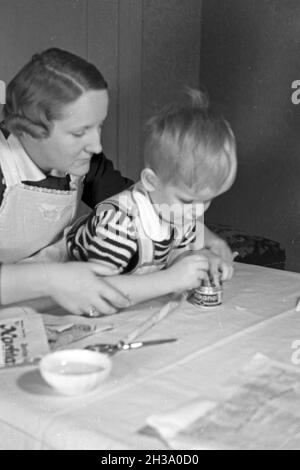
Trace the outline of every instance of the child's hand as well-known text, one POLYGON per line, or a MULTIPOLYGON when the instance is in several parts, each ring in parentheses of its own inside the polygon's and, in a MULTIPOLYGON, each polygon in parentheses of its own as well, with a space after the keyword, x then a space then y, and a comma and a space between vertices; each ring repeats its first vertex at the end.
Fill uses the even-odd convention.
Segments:
POLYGON ((223 259, 225 263, 232 263, 233 258, 233 254, 229 246, 226 241, 218 237, 217 237, 208 241, 205 246, 212 252, 216 255, 223 259))
POLYGON ((203 279, 208 279, 209 262, 207 254, 200 251, 190 251, 184 253, 174 260, 170 267, 166 271, 171 282, 172 283, 173 291, 181 291, 193 289, 198 287, 203 279))
POLYGON ((209 265, 209 276, 216 286, 219 286, 221 280, 226 281, 232 278, 234 272, 233 265, 233 258, 232 253, 229 262, 221 257, 217 255, 212 251, 207 249, 203 249, 197 253, 201 253, 207 257, 209 265))
POLYGON ((233 259, 233 255, 231 250, 227 242, 211 231, 205 226, 204 229, 205 244, 205 248, 209 249, 210 250, 216 255, 220 257, 227 263, 232 264, 233 259))

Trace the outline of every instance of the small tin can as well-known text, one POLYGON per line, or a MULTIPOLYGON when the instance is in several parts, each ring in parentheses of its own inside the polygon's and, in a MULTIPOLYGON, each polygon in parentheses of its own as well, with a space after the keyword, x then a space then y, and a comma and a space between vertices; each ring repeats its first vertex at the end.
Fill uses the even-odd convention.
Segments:
POLYGON ((202 285, 192 291, 188 299, 189 302, 196 306, 205 307, 214 307, 222 304, 223 290, 221 285, 217 286, 207 281, 203 281, 202 285))

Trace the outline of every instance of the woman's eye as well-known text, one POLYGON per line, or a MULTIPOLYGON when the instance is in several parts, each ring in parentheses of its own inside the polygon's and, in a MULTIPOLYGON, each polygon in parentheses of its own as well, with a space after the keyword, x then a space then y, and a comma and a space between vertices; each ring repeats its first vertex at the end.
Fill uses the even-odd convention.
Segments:
POLYGON ((76 133, 72 133, 72 135, 75 137, 79 137, 77 138, 84 136, 84 132, 80 132, 76 133))
POLYGON ((194 201, 186 201, 182 200, 182 202, 181 200, 182 204, 187 205, 192 205, 194 201))

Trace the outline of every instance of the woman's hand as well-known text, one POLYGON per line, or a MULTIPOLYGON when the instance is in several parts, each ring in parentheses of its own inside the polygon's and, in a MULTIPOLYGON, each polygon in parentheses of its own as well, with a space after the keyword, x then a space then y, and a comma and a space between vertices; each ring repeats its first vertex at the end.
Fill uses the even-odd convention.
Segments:
POLYGON ((202 253, 201 251, 187 251, 173 261, 166 271, 167 275, 172 287, 172 291, 181 291, 193 289, 198 287, 203 279, 208 279, 209 262, 206 253, 202 253))
POLYGON ((79 315, 88 314, 94 311, 95 317, 97 314, 112 314, 121 309, 129 306, 129 301, 127 297, 99 276, 108 276, 119 273, 116 269, 90 262, 69 262, 58 264, 49 264, 44 266, 47 277, 47 295, 50 295, 60 306, 74 314, 79 315))

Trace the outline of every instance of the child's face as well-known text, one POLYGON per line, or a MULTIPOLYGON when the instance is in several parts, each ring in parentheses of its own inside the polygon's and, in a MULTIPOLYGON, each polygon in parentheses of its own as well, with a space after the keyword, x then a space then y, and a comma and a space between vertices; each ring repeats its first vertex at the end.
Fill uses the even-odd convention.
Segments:
POLYGON ((212 199, 216 196, 215 191, 205 187, 202 191, 197 191, 197 194, 189 188, 185 186, 177 187, 170 183, 168 184, 163 184, 160 180, 155 191, 151 192, 151 198, 156 210, 164 220, 180 226, 189 224, 193 221, 201 216, 208 207, 212 199))

